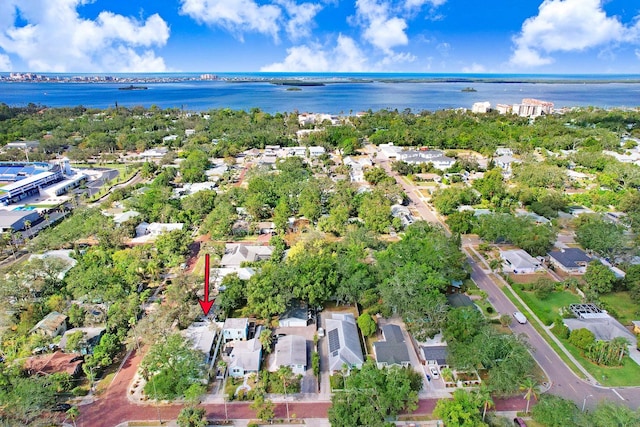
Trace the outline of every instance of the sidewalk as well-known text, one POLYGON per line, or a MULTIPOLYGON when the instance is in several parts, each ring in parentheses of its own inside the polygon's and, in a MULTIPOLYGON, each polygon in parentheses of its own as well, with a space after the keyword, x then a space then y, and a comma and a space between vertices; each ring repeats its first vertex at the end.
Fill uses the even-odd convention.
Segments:
MULTIPOLYGON (((567 357, 581 372, 586 378, 586 382, 596 386, 600 386, 597 381, 575 358, 565 347, 562 343, 538 317, 511 287, 510 284, 499 275, 492 272, 486 275, 495 282, 495 277, 501 285, 509 289, 520 304, 524 307, 527 312, 529 317, 535 321, 544 330, 546 335, 551 338, 567 357)), ((479 258, 488 271, 492 271, 489 266, 485 258, 480 254, 473 247, 469 246, 465 250, 469 249, 479 258)))

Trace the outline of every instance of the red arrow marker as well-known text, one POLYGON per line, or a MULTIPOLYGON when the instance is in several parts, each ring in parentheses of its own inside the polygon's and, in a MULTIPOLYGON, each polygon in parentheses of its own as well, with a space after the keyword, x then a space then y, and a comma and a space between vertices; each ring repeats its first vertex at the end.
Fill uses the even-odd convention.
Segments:
POLYGON ((215 300, 209 301, 209 285, 210 255, 206 253, 205 258, 205 267, 204 290, 204 295, 203 300, 199 300, 199 303, 203 311, 205 316, 208 314, 215 300))

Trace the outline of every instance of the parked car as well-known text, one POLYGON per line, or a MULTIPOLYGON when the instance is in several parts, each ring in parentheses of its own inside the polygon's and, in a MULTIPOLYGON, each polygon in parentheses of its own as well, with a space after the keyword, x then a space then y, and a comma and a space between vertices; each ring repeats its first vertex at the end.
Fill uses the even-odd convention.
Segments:
POLYGON ((522 418, 518 417, 517 417, 512 421, 514 421, 514 425, 518 427, 525 427, 527 426, 525 422, 522 418))
POLYGON ((431 366, 430 369, 431 374, 434 379, 438 379, 439 377, 439 373, 436 367, 435 366, 431 366))
POLYGON ((523 324, 527 323, 527 320, 525 316, 520 312, 515 312, 514 311, 513 316, 519 323, 523 324))

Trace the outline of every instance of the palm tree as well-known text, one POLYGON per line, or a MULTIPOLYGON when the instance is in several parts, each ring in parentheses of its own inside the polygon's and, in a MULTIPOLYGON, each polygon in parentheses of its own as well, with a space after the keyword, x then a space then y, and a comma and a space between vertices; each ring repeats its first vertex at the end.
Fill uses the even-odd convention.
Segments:
POLYGON ((491 390, 483 383, 480 388, 476 392, 476 397, 478 401, 483 407, 483 411, 482 420, 485 421, 486 411, 495 406, 495 404, 491 396, 491 390))
POLYGON ((287 420, 290 420, 288 400, 287 397, 287 383, 290 378, 292 374, 291 368, 287 366, 281 366, 276 373, 278 377, 282 382, 284 390, 284 395, 286 407, 287 415, 287 420))
POLYGON ((632 426, 640 424, 640 412, 631 410, 631 409, 623 405, 619 405, 609 401, 604 401, 598 405, 591 415, 594 425, 632 426))
POLYGON ((630 344, 630 341, 624 337, 617 337, 612 340, 610 344, 613 349, 618 360, 618 364, 621 365, 622 363, 622 359, 626 353, 627 349, 630 344))
POLYGON ((272 333, 270 329, 266 329, 261 332, 259 336, 259 340, 262 345, 263 350, 267 353, 270 353, 272 349, 272 347, 271 349, 273 337, 272 339, 272 333))
POLYGON ((24 223, 25 231, 29 231, 31 229, 31 225, 32 225, 30 220, 28 220, 24 221, 24 223))
POLYGON ((518 388, 525 393, 524 397, 527 401, 526 409, 525 413, 529 413, 529 408, 530 400, 532 397, 537 400, 539 393, 537 389, 538 384, 536 380, 531 376, 527 376, 522 382, 518 388))

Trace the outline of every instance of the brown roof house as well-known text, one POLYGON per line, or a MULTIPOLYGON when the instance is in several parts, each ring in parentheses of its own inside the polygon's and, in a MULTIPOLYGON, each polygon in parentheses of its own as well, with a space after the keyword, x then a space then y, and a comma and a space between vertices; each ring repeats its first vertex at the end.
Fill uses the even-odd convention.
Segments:
POLYGON ((76 354, 57 351, 54 353, 30 357, 25 360, 24 368, 29 375, 49 375, 55 373, 67 373, 74 377, 78 377, 82 371, 81 367, 84 359, 78 358, 76 354))
POLYGON ((46 316, 31 329, 29 333, 35 333, 53 338, 59 335, 64 334, 67 328, 66 322, 67 316, 58 312, 53 311, 46 316))

